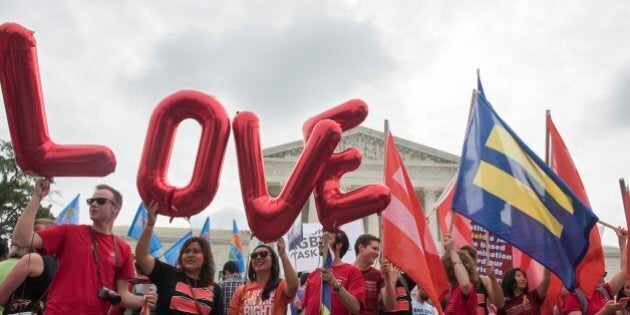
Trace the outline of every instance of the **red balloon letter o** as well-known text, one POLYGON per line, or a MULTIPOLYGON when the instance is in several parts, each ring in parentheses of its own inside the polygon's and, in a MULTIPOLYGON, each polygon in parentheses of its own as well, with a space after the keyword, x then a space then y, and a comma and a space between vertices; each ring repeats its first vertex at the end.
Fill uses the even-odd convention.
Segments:
POLYGON ((230 131, 230 123, 227 115, 222 105, 211 96, 195 91, 180 91, 169 96, 160 102, 152 114, 148 129, 137 178, 137 187, 140 195, 145 203, 155 200, 159 203, 158 213, 173 217, 189 217, 200 212, 212 202, 218 188, 220 173, 230 131), (191 118, 200 123, 202 128, 202 133, 191 181, 183 188, 174 187, 167 182, 166 177, 171 152, 177 126, 184 120, 191 118))

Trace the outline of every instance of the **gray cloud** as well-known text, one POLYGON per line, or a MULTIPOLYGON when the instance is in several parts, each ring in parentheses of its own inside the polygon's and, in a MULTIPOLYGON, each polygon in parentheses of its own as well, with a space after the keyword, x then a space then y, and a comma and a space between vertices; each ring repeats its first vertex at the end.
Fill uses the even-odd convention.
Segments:
POLYGON ((263 126, 277 126, 288 120, 306 116, 314 111, 307 108, 320 108, 335 105, 332 101, 351 98, 347 93, 374 80, 388 76, 395 68, 395 63, 386 50, 375 27, 370 22, 331 16, 320 10, 304 10, 292 17, 281 26, 247 22, 220 35, 214 35, 210 30, 194 27, 163 38, 157 43, 146 65, 146 71, 130 80, 137 92, 166 95, 176 90, 187 88, 197 89, 216 95, 221 102, 229 101, 234 103, 224 105, 231 115, 237 110, 247 109, 256 112, 261 118, 263 126))

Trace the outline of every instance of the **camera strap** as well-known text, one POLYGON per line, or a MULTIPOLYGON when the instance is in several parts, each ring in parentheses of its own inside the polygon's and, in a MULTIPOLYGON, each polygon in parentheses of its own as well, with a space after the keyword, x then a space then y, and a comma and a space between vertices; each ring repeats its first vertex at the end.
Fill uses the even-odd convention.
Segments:
MULTIPOLYGON (((99 260, 97 240, 96 241, 95 231, 90 226, 90 235, 92 243, 92 253, 93 259, 96 265, 96 270, 99 287, 103 287, 101 276, 99 260)), ((112 289, 117 291, 116 282, 118 275, 118 252, 117 243, 114 235, 112 232, 112 239, 114 251, 114 256, 115 260, 114 271, 115 274, 112 289)))

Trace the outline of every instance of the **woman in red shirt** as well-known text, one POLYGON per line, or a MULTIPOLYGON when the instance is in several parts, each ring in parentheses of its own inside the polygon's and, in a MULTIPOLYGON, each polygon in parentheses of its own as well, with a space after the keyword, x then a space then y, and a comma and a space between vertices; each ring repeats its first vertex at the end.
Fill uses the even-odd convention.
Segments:
POLYGON ((502 286, 506 299, 505 303, 503 308, 499 309, 498 315, 531 315, 540 314, 540 306, 542 305, 548 290, 550 282, 550 273, 548 269, 545 269, 542 282, 536 289, 529 291, 526 273, 518 268, 513 268, 504 275, 502 286))
MULTIPOLYGON (((478 309, 478 299, 475 284, 479 281, 474 270, 475 265, 469 255, 463 252, 459 252, 455 250, 452 235, 446 235, 443 241, 445 252, 442 258, 442 262, 446 271, 449 282, 451 286, 451 291, 450 298, 444 312, 445 314, 460 315, 473 315, 486 313, 484 308, 478 309)), ((482 299, 484 295, 480 295, 482 299)))
POLYGON ((296 273, 286 253, 284 239, 280 239, 276 242, 278 250, 278 256, 270 246, 266 245, 258 245, 250 255, 250 260, 248 270, 248 276, 250 283, 239 287, 234 294, 230 303, 228 314, 238 315, 247 314, 258 314, 281 315, 286 314, 288 305, 295 297, 299 285, 299 281, 296 273), (279 279, 279 255, 282 261, 283 271, 287 280, 279 279))

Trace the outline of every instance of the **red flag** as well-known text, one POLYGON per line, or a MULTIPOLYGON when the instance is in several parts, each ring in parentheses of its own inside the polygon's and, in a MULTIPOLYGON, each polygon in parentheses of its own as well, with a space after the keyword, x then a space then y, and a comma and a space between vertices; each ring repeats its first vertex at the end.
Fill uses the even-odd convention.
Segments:
POLYGON ((447 293, 449 289, 448 281, 437 248, 425 219, 422 208, 416 196, 411 182, 399 154, 392 136, 388 134, 386 143, 385 166, 385 184, 391 189, 391 202, 382 214, 383 244, 383 255, 396 266, 405 272, 418 286, 424 290, 441 313, 439 297, 447 293))
MULTIPOLYGON (((550 114, 547 115, 547 126, 549 141, 549 165, 583 202, 590 207, 590 203, 581 179, 573 161, 567 148, 556 128, 551 118, 550 114)), ((587 297, 591 296, 599 284, 602 277, 605 271, 605 266, 603 250, 599 233, 595 225, 590 232, 589 237, 589 247, 582 261, 578 266, 576 272, 576 278, 577 284, 587 297)))
POLYGON ((452 234, 456 248, 460 248, 466 245, 472 245, 472 229, 470 220, 451 210, 454 193, 454 189, 456 181, 457 175, 456 175, 437 201, 436 204, 437 214, 441 229, 443 235, 452 234), (451 231, 448 230, 452 227, 451 231))

